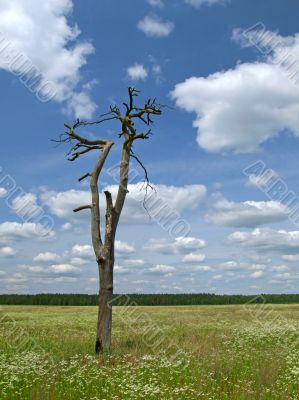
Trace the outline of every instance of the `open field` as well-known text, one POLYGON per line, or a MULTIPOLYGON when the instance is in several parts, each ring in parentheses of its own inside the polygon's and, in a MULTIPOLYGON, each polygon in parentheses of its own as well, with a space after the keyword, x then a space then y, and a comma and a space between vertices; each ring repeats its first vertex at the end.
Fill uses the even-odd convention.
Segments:
POLYGON ((0 343, 0 399, 55 399, 126 400, 135 399, 166 400, 171 399, 238 400, 299 399, 299 305, 278 305, 270 306, 245 306, 132 307, 115 307, 114 312, 113 353, 97 358, 93 356, 96 316, 96 307, 1 306, 0 343))

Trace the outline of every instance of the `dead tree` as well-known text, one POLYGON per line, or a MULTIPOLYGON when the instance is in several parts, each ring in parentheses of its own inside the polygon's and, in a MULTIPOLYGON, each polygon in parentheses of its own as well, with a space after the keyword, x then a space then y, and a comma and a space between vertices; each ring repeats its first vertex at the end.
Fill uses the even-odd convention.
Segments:
POLYGON ((79 212, 88 208, 91 213, 91 234, 93 247, 99 271, 99 303, 96 342, 96 353, 100 353, 105 349, 110 350, 112 329, 113 274, 115 254, 115 240, 117 228, 128 191, 128 182, 130 159, 134 158, 144 170, 146 183, 149 184, 146 170, 141 161, 132 150, 134 142, 139 139, 148 140, 151 134, 150 128, 146 133, 137 132, 135 122, 139 121, 149 127, 153 124, 152 116, 161 115, 163 107, 154 99, 150 99, 139 108, 134 102, 139 93, 136 89, 129 87, 128 92, 128 102, 123 104, 124 110, 123 114, 117 106, 111 106, 109 112, 101 116, 99 120, 88 122, 79 120, 73 125, 65 124, 67 130, 57 142, 70 142, 72 146, 71 150, 68 154, 68 160, 74 161, 83 155, 94 150, 99 152, 97 162, 93 170, 82 176, 79 181, 90 178, 91 203, 76 208, 73 212, 79 212), (118 137, 123 140, 121 158, 119 166, 119 174, 118 191, 115 200, 109 191, 104 192, 106 200, 106 211, 105 222, 103 226, 104 238, 102 238, 101 231, 100 199, 99 192, 99 180, 102 169, 114 143, 112 140, 99 139, 91 140, 78 134, 78 128, 89 125, 95 125, 114 120, 118 121, 121 127, 118 137))

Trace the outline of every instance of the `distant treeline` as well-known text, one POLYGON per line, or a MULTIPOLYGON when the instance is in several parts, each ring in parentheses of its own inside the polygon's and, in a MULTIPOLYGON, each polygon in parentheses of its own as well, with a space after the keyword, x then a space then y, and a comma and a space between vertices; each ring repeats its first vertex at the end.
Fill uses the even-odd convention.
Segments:
MULTIPOLYGON (((114 295, 113 305, 123 305, 158 306, 193 305, 234 305, 250 303, 255 304, 259 303, 280 304, 292 304, 299 303, 299 294, 265 294, 257 296, 245 295, 227 295, 205 294, 130 294, 126 295, 114 295)), ((27 295, 5 294, 0 296, 0 304, 5 305, 40 305, 73 306, 93 306, 98 304, 98 295, 76 294, 45 294, 27 295)))

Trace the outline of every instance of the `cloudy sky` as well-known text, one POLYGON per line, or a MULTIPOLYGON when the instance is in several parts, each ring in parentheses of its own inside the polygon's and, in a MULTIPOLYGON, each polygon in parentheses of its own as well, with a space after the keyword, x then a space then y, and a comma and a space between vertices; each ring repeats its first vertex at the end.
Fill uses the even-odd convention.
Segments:
MULTIPOLYGON (((51 140, 63 133, 63 122, 71 123, 77 118, 92 119, 107 111, 111 105, 125 101, 127 86, 134 86, 141 90, 140 100, 155 97, 169 106, 154 124, 152 139, 135 145, 135 151, 146 165, 156 192, 149 193, 146 212, 143 206, 144 193, 142 189, 143 171, 133 162, 130 190, 119 228, 116 245, 115 292, 142 292, 287 293, 298 292, 299 282, 299 149, 299 63, 298 0, 152 0, 90 0, 86 2, 79 0, 0 0, 1 161, 0 166, 0 293, 70 292, 95 293, 97 289, 97 269, 90 244, 88 211, 73 215, 72 209, 89 201, 88 185, 77 181, 95 162, 94 154, 71 164, 66 160, 67 146, 56 146, 51 140)), ((118 125, 109 122, 100 126, 89 127, 80 131, 89 137, 106 138, 117 141, 101 179, 101 191, 108 187, 115 196, 117 182, 115 170, 119 157, 118 125)))

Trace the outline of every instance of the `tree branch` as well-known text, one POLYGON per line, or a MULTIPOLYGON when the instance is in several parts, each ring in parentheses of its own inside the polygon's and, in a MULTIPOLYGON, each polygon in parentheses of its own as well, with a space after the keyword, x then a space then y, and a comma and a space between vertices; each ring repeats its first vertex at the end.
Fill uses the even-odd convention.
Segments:
POLYGON ((86 173, 86 174, 79 178, 78 181, 80 182, 87 178, 88 177, 92 176, 91 175, 91 173, 86 173))
POLYGON ((73 210, 73 212, 77 213, 78 212, 86 209, 90 209, 93 207, 90 205, 86 205, 79 207, 73 210))

